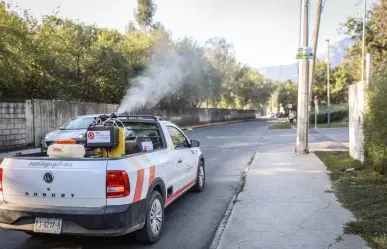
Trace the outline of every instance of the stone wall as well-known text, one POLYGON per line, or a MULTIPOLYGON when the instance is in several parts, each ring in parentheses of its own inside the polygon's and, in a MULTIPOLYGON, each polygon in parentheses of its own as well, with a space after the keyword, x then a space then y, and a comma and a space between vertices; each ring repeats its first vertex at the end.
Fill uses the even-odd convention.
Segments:
POLYGON ((59 128, 61 126, 76 116, 91 114, 96 114, 111 113, 117 110, 117 105, 80 102, 72 102, 56 100, 28 100, 26 103, 27 114, 31 113, 31 116, 28 116, 27 131, 28 129, 27 143, 35 146, 39 146, 42 138, 49 132, 59 128))
MULTIPOLYGON (((58 128, 75 116, 90 114, 94 114, 111 113, 117 111, 118 105, 78 102, 72 102, 56 100, 28 100, 23 103, 0 103, 0 151, 5 151, 20 148, 39 146, 41 141, 45 134, 58 128)), ((177 109, 173 110, 161 109, 154 109, 140 110, 130 114, 153 115, 160 116, 164 119, 173 122, 178 125, 182 126, 235 120, 256 119, 256 110, 241 110, 194 108, 189 109, 177 109)))
POLYGON ((26 114, 25 103, 12 103, 0 102, 0 151, 7 149, 15 149, 24 147, 26 143, 26 114))

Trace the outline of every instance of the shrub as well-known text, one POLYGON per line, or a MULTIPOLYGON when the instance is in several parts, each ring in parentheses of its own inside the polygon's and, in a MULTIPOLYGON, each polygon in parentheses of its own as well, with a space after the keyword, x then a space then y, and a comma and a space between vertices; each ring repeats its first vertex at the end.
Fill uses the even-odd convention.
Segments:
MULTIPOLYGON (((332 123, 332 121, 341 120, 347 118, 348 118, 348 110, 339 110, 341 111, 336 111, 331 113, 331 117, 330 119, 332 123)), ((317 115, 317 122, 320 123, 327 123, 328 119, 328 114, 326 113, 322 113, 317 115)), ((310 116, 310 123, 314 123, 315 121, 315 116, 316 115, 312 114, 310 116)))
POLYGON ((374 73, 373 80, 368 91, 368 106, 366 112, 364 125, 365 145, 365 157, 367 164, 371 165, 384 174, 387 169, 387 98, 387 70, 379 70, 374 73))

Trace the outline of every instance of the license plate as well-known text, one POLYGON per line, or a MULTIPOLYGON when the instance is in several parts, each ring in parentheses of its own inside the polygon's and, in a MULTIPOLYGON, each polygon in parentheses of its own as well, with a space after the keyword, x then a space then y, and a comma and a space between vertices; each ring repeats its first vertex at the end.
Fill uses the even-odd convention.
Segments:
POLYGON ((35 218, 34 231, 34 232, 39 233, 45 233, 56 234, 60 234, 62 225, 62 219, 56 218, 35 218))

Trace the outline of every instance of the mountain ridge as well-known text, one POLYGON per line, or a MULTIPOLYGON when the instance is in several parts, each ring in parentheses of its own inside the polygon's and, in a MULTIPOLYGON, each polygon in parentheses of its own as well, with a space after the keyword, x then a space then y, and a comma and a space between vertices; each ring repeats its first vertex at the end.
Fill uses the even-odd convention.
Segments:
MULTIPOLYGON (((281 81, 291 80, 294 82, 298 82, 298 64, 296 61, 295 63, 283 65, 264 67, 254 69, 263 75, 267 78, 276 81, 281 81)), ((331 66, 335 67, 344 62, 346 54, 348 53, 347 49, 354 45, 355 41, 350 38, 346 38, 339 41, 329 46, 330 50, 330 56, 331 66)), ((317 55, 317 59, 325 61, 327 60, 327 53, 322 53, 324 54, 317 55)))

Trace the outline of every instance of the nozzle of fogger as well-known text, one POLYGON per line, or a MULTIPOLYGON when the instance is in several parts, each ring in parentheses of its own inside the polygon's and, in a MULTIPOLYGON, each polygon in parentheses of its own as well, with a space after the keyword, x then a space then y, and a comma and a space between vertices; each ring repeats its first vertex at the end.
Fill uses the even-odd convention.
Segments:
POLYGON ((110 118, 117 118, 118 114, 117 112, 113 112, 110 116, 110 118))

